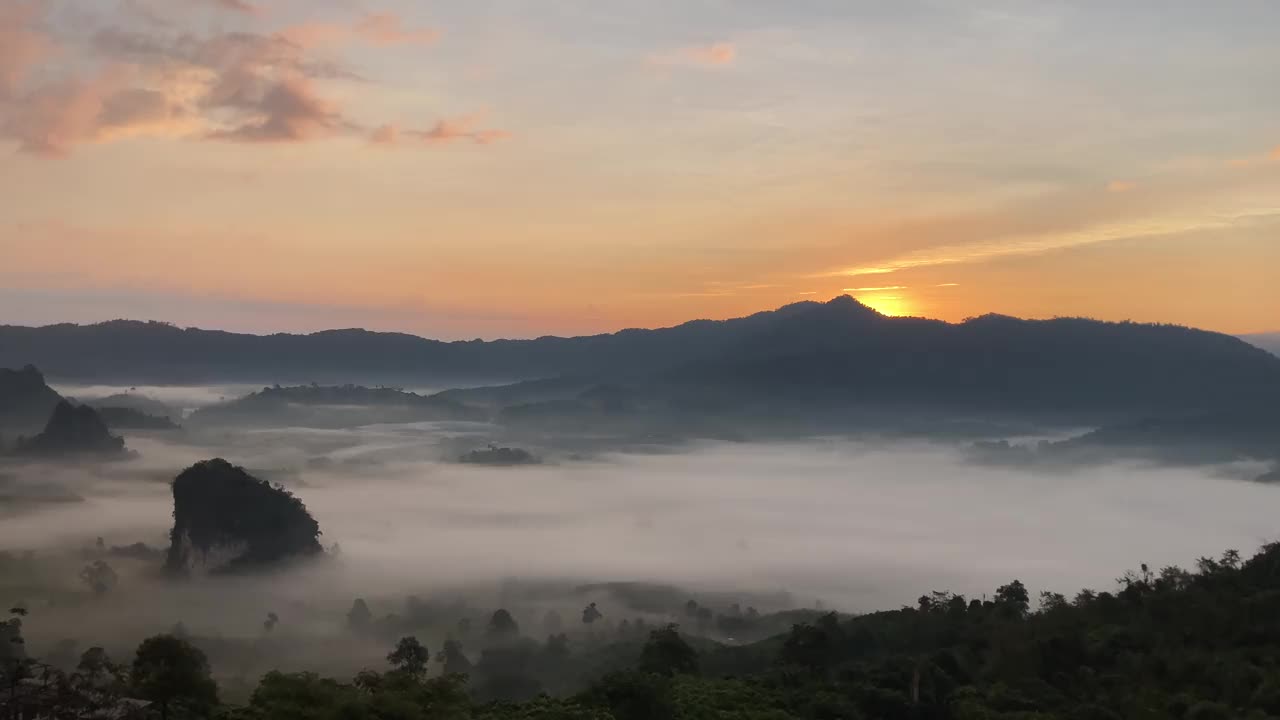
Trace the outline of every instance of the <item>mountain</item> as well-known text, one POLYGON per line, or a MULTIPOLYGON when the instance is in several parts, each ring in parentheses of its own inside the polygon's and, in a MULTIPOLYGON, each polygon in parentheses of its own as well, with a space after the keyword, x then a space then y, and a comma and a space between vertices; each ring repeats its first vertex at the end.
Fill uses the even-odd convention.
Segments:
POLYGON ((177 476, 172 483, 174 521, 165 566, 170 573, 184 575, 194 572, 227 573, 267 568, 296 559, 320 556, 324 553, 319 541, 320 528, 301 500, 282 487, 257 478, 219 457, 192 465, 177 476))
POLYGON ((0 368, 0 427, 7 435, 28 434, 41 428, 62 398, 59 394, 47 385, 41 372, 31 365, 27 365, 17 370, 0 368))
POLYGON ((1276 470, 1259 479, 1271 482, 1280 480, 1280 406, 1268 403, 1250 405, 1204 413, 1144 418, 1140 420, 1107 425, 1068 439, 1054 442, 1044 441, 1032 446, 1015 445, 1006 441, 974 443, 971 459, 990 464, 1011 464, 1074 465, 1084 463, 1105 463, 1120 459, 1137 459, 1174 464, 1200 465, 1246 460, 1275 464, 1276 470))
POLYGON ((1247 342, 1274 354, 1280 357, 1280 332, 1246 335, 1240 337, 1247 342))
POLYGON ((123 439, 112 435, 105 424, 93 408, 82 405, 76 406, 64 400, 57 403, 43 431, 34 437, 20 442, 17 449, 18 455, 57 458, 77 457, 91 455, 108 457, 113 456, 122 456, 127 453, 123 439))
POLYGON ((944 408, 948 410, 1077 414, 1088 420, 1210 410, 1262 398, 1280 399, 1280 358, 1227 335, 1175 326, 1103 322, 1073 318, 1026 320, 989 314, 957 324, 918 318, 887 318, 846 295, 825 303, 803 302, 733 320, 689 322, 676 327, 573 338, 455 342, 449 343, 396 334, 341 330, 304 335, 255 336, 125 321, 88 326, 61 325, 38 328, 0 327, 0 361, 43 362, 52 375, 82 379, 159 382, 342 377, 366 382, 399 377, 429 384, 460 384, 482 380, 536 380, 502 388, 445 393, 436 399, 474 404, 536 420, 561 415, 625 415, 652 409, 686 412, 807 412, 815 409, 944 408))
POLYGON ((427 396, 392 388, 371 388, 353 385, 336 386, 306 385, 290 387, 268 387, 237 399, 196 409, 186 421, 193 426, 287 426, 332 428, 349 427, 373 423, 482 420, 487 418, 481 411, 443 397, 427 396))
POLYGON ((167 416, 151 415, 131 407, 105 406, 95 406, 94 408, 105 424, 112 429, 121 430, 174 430, 181 428, 175 423, 167 416))

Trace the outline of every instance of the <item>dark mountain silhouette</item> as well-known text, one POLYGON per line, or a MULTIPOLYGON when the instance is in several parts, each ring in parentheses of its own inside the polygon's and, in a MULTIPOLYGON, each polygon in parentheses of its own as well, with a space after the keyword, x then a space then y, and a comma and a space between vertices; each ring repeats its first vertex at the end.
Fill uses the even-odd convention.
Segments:
POLYGON ((1263 475, 1259 480, 1269 482, 1280 480, 1280 406, 1268 403, 1249 405, 1206 413, 1144 418, 1136 421, 1111 424, 1066 440, 1054 442, 1042 441, 1034 445, 1017 445, 1004 441, 974 443, 971 458, 983 463, 1019 465, 1073 465, 1111 462, 1117 459, 1137 459, 1174 464, 1197 465, 1249 460, 1275 463, 1275 471, 1263 475))
POLYGON ((83 401, 83 404, 88 404, 100 410, 107 408, 125 408, 133 410, 149 415, 162 418, 167 417, 178 421, 182 414, 180 409, 143 394, 135 392, 124 392, 83 401))
POLYGON ((0 368, 0 428, 14 433, 35 431, 42 427, 62 398, 59 394, 48 386, 41 372, 33 366, 27 365, 17 370, 0 368))
POLYGON ((521 448, 501 447, 492 444, 486 448, 472 450, 460 456, 459 461, 466 464, 474 464, 496 466, 511 466, 537 464, 541 461, 528 451, 521 448))
POLYGON ((137 430, 173 430, 181 428, 167 416, 158 416, 148 414, 131 407, 104 406, 95 408, 99 416, 108 427, 118 430, 130 429, 137 430))
POLYGON ((371 388, 354 385, 332 386, 308 385, 288 387, 267 387, 238 399, 201 408, 191 414, 187 422, 192 425, 288 425, 322 427, 344 427, 375 422, 410 422, 485 419, 485 413, 447 398, 421 395, 393 388, 371 388))
POLYGON ((0 360, 47 362, 50 373, 80 378, 144 379, 151 382, 238 379, 408 378, 437 385, 482 379, 540 379, 506 388, 447 393, 436 399, 485 404, 493 411, 521 405, 518 415, 635 413, 656 407, 684 412, 725 412, 747 407, 767 413, 787 408, 929 407, 1000 412, 1077 413, 1090 420, 1226 408, 1257 397, 1280 398, 1280 359, 1234 337, 1176 326, 1102 322, 1072 318, 1036 321, 989 315, 954 324, 927 319, 886 317, 846 296, 824 303, 804 302, 734 320, 689 322, 675 327, 583 337, 443 343, 400 334, 345 330, 302 335, 253 336, 123 321, 80 327, 0 328, 0 360))
POLYGON ((1264 333, 1240 336, 1247 342, 1270 352, 1275 355, 1280 356, 1280 332, 1264 333))
POLYGON ((196 463, 179 474, 173 482, 174 520, 165 567, 168 572, 181 575, 192 572, 229 573, 267 568, 291 560, 321 555, 323 550, 319 542, 320 528, 301 501, 283 488, 254 477, 241 468, 218 458, 196 463))
POLYGON ((16 451, 19 455, 55 458, 76 457, 90 455, 109 457, 124 455, 126 451, 123 439, 113 435, 94 409, 87 406, 78 406, 64 400, 57 403, 45 427, 44 431, 32 438, 19 441, 16 451))

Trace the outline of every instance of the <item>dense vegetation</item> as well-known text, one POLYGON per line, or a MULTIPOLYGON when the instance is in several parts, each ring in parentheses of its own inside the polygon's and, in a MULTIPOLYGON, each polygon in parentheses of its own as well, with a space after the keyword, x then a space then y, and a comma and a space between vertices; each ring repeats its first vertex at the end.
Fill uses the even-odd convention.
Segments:
MULTIPOLYGON (((553 669, 575 663, 574 653, 597 653, 588 662, 599 663, 601 648, 581 650, 553 632, 543 644, 524 637, 506 610, 495 612, 485 632, 487 646, 474 664, 452 639, 434 656, 413 636, 389 644, 386 671, 367 670, 345 681, 304 673, 270 672, 262 678, 243 705, 219 704, 208 661, 192 641, 169 634, 144 641, 128 667, 114 665, 98 647, 87 651, 71 674, 44 668, 21 654, 22 609, 0 631, 9 648, 0 650, 6 686, 17 687, 10 699, 64 718, 122 701, 149 702, 153 717, 262 719, 419 718, 638 720, 725 718, 767 719, 1116 720, 1123 718, 1206 720, 1280 717, 1280 544, 1268 545, 1247 562, 1231 550, 1218 559, 1203 558, 1191 572, 1174 567, 1125 573, 1114 592, 1083 591, 1071 599, 1043 592, 1035 608, 1023 584, 1013 580, 982 600, 937 591, 920 597, 913 607, 850 618, 829 614, 794 626, 789 633, 743 646, 718 645, 682 634, 675 625, 647 629, 642 642, 607 645, 607 653, 629 652, 628 666, 607 673, 582 690, 552 697, 538 679, 553 669)), ((586 629, 601 617, 592 605, 582 611, 586 629)))
MULTIPOLYGON (((1036 321, 989 315, 956 324, 918 318, 889 318, 845 295, 826 303, 805 302, 726 321, 694 321, 670 328, 625 331, 592 337, 445 343, 402 334, 339 330, 303 335, 254 336, 124 321, 87 326, 59 325, 40 328, 0 327, 0 364, 33 362, 62 377, 179 382, 278 379, 331 382, 355 377, 454 384, 462 380, 505 381, 557 377, 586 377, 649 394, 661 389, 677 398, 703 388, 711 397, 694 397, 698 403, 732 400, 867 402, 888 400, 1042 412, 1173 411, 1210 409, 1257 397, 1280 398, 1280 358, 1230 336, 1180 327, 1066 318, 1036 321)), ((508 405, 555 400, 535 392, 508 405)))
POLYGON ((62 399, 56 405, 43 431, 31 438, 18 440, 16 451, 19 455, 50 458, 68 458, 92 455, 101 456, 123 456, 126 452, 124 440, 111 434, 107 426, 93 408, 83 405, 78 406, 62 399))
POLYGON ((291 559, 318 555, 324 552, 319 542, 320 528, 301 501, 286 490, 254 477, 241 468, 219 458, 196 463, 181 473, 173 480, 174 520, 165 567, 171 573, 185 573, 196 569, 212 572, 230 572, 269 567, 291 559))

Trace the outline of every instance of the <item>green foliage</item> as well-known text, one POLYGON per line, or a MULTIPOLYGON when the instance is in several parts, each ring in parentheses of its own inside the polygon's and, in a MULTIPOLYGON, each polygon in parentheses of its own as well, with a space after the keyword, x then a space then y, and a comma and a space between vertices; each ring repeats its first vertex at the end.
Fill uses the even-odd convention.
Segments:
POLYGON ((170 534, 171 541, 165 568, 174 573, 183 573, 198 565, 215 572, 230 572, 270 566, 290 559, 318 555, 324 552, 319 542, 320 528, 301 501, 283 488, 254 477, 243 469, 219 458, 196 463, 181 473, 173 480, 174 524, 170 534))
POLYGON ((400 638, 395 648, 387 657, 388 662, 397 670, 419 678, 424 675, 431 657, 429 651, 413 636, 400 638))
MULTIPOLYGON (((788 634, 749 646, 719 646, 703 638, 682 636, 672 624, 652 631, 641 649, 632 642, 601 642, 599 631, 549 637, 545 643, 519 637, 508 612, 495 612, 490 639, 473 668, 456 641, 447 640, 440 654, 446 674, 431 678, 426 647, 405 636, 387 657, 397 669, 386 674, 366 670, 347 682, 306 673, 265 675, 245 707, 216 709, 224 720, 430 720, 1130 720, 1263 720, 1280 717, 1280 543, 1245 561, 1235 551, 1198 561, 1196 570, 1142 568, 1123 576, 1114 592, 1081 591, 1074 600, 1045 592, 1033 611, 1028 590, 1017 580, 997 588, 989 600, 971 600, 945 591, 926 594, 912 607, 849 618, 836 615, 802 616, 788 634), (571 687, 561 682, 570 672, 589 680, 571 687)), ((131 692, 154 702, 162 715, 208 713, 217 699, 204 656, 183 639, 161 635, 142 643, 131 670, 131 692)), ((118 672, 99 648, 86 652, 68 687, 80 699, 66 706, 84 709, 122 689, 118 672)), ((688 608, 694 619, 706 608, 688 608)))
POLYGON ((167 720, 171 711, 177 709, 201 713, 217 704, 217 687, 211 677, 210 668, 205 654, 186 640, 170 635, 159 635, 147 639, 138 647, 131 669, 130 680, 133 691, 140 697, 154 702, 160 708, 161 716, 167 720))
POLYGON ((639 667, 642 671, 670 677, 677 674, 696 674, 698 670, 698 653, 680 636, 677 625, 671 624, 652 631, 641 653, 639 667))

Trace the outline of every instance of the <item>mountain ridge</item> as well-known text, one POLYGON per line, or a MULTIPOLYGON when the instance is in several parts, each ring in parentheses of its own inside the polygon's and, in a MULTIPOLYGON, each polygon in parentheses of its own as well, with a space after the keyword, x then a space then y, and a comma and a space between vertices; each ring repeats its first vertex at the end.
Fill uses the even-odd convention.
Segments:
POLYGON ((675 326, 569 338, 445 342, 404 334, 347 329, 300 335, 256 336, 122 320, 93 326, 0 327, 0 365, 36 363, 52 377, 158 383, 234 381, 275 382, 411 382, 447 387, 498 385, 568 377, 582 382, 521 387, 503 395, 537 415, 541 402, 600 404, 599 398, 578 397, 594 384, 616 385, 641 398, 665 396, 674 408, 756 405, 824 406, 911 405, 1007 410, 1166 412, 1238 405, 1258 395, 1280 399, 1280 358, 1229 335, 1168 324, 1099 321, 1080 318, 1026 320, 989 313, 960 322, 885 316, 845 294, 827 302, 805 301, 729 320, 693 320, 675 326))

